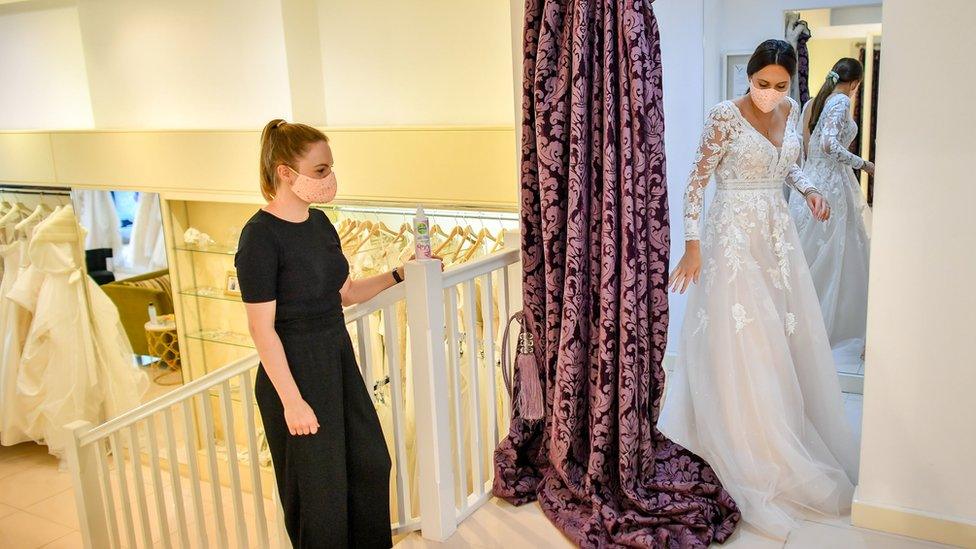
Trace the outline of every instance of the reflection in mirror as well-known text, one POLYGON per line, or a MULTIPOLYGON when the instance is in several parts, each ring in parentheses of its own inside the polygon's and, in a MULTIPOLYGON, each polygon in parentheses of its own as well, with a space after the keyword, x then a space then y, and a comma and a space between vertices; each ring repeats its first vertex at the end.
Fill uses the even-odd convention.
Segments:
POLYGON ((159 196, 154 193, 112 190, 72 189, 71 200, 78 222, 86 230, 85 247, 86 264, 89 276, 96 281, 118 310, 120 322, 137 363, 151 369, 151 390, 160 393, 182 383, 174 320, 171 316, 174 310, 160 207, 159 196))
POLYGON ((813 219, 802 196, 793 192, 789 198, 790 208, 818 295, 836 366, 845 392, 863 393, 864 359, 871 215, 874 187, 874 165, 878 86, 881 55, 881 6, 860 6, 785 12, 785 37, 798 51, 799 63, 791 94, 803 107, 799 123, 804 139, 802 170, 811 183, 821 190, 831 207, 831 218, 822 223, 813 219))

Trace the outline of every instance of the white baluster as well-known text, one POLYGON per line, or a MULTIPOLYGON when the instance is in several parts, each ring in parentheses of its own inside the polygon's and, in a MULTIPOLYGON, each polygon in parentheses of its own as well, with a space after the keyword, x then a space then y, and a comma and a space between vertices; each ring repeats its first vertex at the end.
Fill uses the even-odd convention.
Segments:
POLYGON ((205 423, 204 438, 207 448, 211 490, 215 515, 215 522, 219 547, 224 548, 228 547, 228 540, 222 498, 216 446, 216 434, 210 397, 212 393, 208 391, 203 393, 202 407, 205 423))
POLYGON ((386 353, 389 365, 389 373, 393 427, 394 451, 396 458, 396 497, 398 513, 397 518, 398 525, 402 527, 413 516, 411 507, 410 488, 407 475, 408 469, 404 412, 401 376, 399 332, 395 324, 396 312, 396 305, 391 305, 383 309, 384 330, 386 341, 386 353))
POLYGON ((150 456, 150 466, 156 505, 156 514, 159 518, 163 547, 169 548, 172 547, 168 522, 165 500, 164 488, 162 484, 161 469, 161 464, 159 460, 155 423, 153 414, 146 418, 147 431, 149 436, 150 456))
POLYGON ((495 305, 493 297, 493 272, 483 276, 482 285, 482 311, 484 330, 482 340, 482 344, 485 350, 484 368, 479 369, 484 371, 484 382, 488 384, 488 390, 489 400, 487 410, 488 423, 487 428, 487 455, 480 458, 491 463, 494 448, 499 440, 497 401, 498 394, 497 389, 497 381, 495 363, 495 330, 494 321, 495 305))
POLYGON ((110 548, 115 549, 120 547, 119 531, 118 526, 114 497, 107 457, 105 443, 108 442, 104 438, 92 443, 97 445, 97 460, 99 468, 99 479, 102 486, 103 499, 105 506, 107 517, 107 521, 110 538, 110 548))
POLYGON ((369 322, 369 314, 356 321, 360 368, 362 373, 364 382, 372 398, 372 393, 375 381, 374 380, 372 347, 371 334, 369 322))
POLYGON ((471 446, 470 450, 474 495, 480 496, 484 489, 484 476, 481 411, 477 344, 476 325, 476 289, 474 280, 469 280, 464 283, 465 314, 467 327, 466 337, 468 376, 468 396, 471 446))
POLYGON ((120 432, 115 432, 111 434, 111 446, 119 487, 121 510, 126 530, 126 539, 128 547, 136 548, 136 542, 134 526, 132 516, 132 507, 131 497, 128 488, 124 451, 124 446, 120 432))
POLYGON ((196 398, 190 397, 182 402, 185 437, 185 446, 187 453, 188 468, 190 472, 190 483, 198 541, 201 547, 209 547, 209 540, 205 525, 203 502, 201 488, 202 484, 199 469, 197 446, 198 437, 194 421, 194 414, 193 405, 196 398))
POLYGON ((148 512, 147 500, 145 486, 142 471, 142 454, 138 424, 137 422, 128 428, 130 443, 130 456, 134 473, 134 483, 138 510, 141 522, 141 528, 142 540, 145 547, 150 547, 152 543, 151 525, 148 512))
POLYGON ((71 470, 77 511, 83 540, 87 549, 106 547, 109 543, 108 526, 105 521, 101 488, 98 482, 99 469, 96 455, 99 450, 98 444, 79 445, 79 436, 92 428, 91 423, 84 421, 76 421, 64 427, 68 433, 67 456, 69 468, 71 470))
POLYGON ((452 393, 452 397, 448 411, 452 416, 454 427, 452 432, 454 436, 454 465, 456 469, 455 484, 455 506, 463 510, 467 501, 467 463, 465 457, 465 447, 463 441, 463 419, 460 359, 459 343, 460 339, 457 317, 458 306, 456 289, 452 287, 444 290, 446 297, 445 311, 448 339, 448 351, 446 372, 449 389, 452 393))
POLYGON ((240 475, 234 420, 231 384, 229 380, 222 383, 219 400, 222 405, 221 409, 227 453, 227 464, 231 483, 230 490, 234 511, 237 536, 237 546, 245 548, 249 547, 243 503, 243 493, 240 475))
POLYGON ((422 533, 425 538, 444 541, 453 534, 457 527, 453 495, 454 483, 452 463, 445 369, 447 365, 444 346, 444 309, 441 265, 438 260, 410 261, 406 267, 408 317, 411 323, 411 348, 413 371, 415 378, 416 425, 422 517, 422 533))
POLYGON ((190 547, 189 536, 187 525, 187 517, 183 498, 182 483, 178 458, 173 416, 171 407, 167 407, 164 411, 164 423, 166 431, 166 438, 167 454, 170 464, 170 470, 173 500, 175 505, 176 513, 175 520, 176 520, 181 547, 190 547))
POLYGON ((260 469, 261 465, 260 453, 257 438, 257 423, 254 411, 255 405, 253 387, 249 373, 245 372, 240 377, 239 385, 242 395, 244 414, 244 423, 248 438, 249 467, 251 475, 253 502, 255 509, 257 531, 259 547, 265 549, 269 547, 269 538, 260 469))

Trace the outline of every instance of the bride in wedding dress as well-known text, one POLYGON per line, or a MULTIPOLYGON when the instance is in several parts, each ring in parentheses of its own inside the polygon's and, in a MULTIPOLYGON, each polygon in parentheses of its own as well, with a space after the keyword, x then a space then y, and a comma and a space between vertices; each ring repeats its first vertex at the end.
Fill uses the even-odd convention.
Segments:
POLYGON ((672 275, 671 289, 682 292, 692 284, 674 372, 668 380, 667 397, 658 426, 664 433, 709 462, 742 510, 743 520, 768 535, 784 540, 798 519, 812 514, 841 515, 849 510, 857 473, 857 448, 843 412, 842 396, 813 283, 782 189, 784 182, 797 190, 818 221, 830 217, 829 205, 796 165, 803 142, 796 129, 800 106, 786 95, 796 66, 796 53, 787 42, 772 40, 760 44, 749 63, 750 94, 716 105, 709 114, 685 199, 686 252, 672 275), (718 190, 700 229, 704 191, 713 172, 718 190))
POLYGON ((844 58, 836 63, 816 98, 807 103, 803 113, 802 128, 805 133, 806 159, 802 171, 822 192, 832 206, 831 218, 822 224, 812 218, 802 196, 792 195, 789 200, 790 208, 819 298, 822 314, 837 366, 847 369, 860 363, 865 341, 868 281, 869 243, 862 214, 866 206, 853 169, 863 169, 870 174, 874 174, 874 164, 847 151, 857 134, 857 126, 851 115, 851 95, 857 92, 864 70, 856 59, 844 58))

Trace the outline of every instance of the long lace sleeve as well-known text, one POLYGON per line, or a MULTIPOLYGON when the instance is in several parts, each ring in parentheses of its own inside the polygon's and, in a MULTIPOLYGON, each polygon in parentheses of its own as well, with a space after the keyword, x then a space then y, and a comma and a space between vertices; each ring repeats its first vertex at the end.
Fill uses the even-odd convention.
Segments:
POLYGON ((684 224, 686 241, 700 240, 700 226, 703 209, 704 195, 710 179, 716 168, 726 152, 732 115, 724 105, 720 104, 713 108, 708 114, 699 147, 695 163, 690 175, 684 198, 684 224))
POLYGON ((808 179, 800 167, 795 163, 790 169, 786 177, 786 183, 805 196, 813 192, 821 193, 818 188, 808 179))
POLYGON ((839 99, 832 99, 825 107, 820 118, 821 132, 820 146, 823 152, 829 157, 838 162, 856 169, 863 168, 864 160, 858 156, 848 151, 846 147, 840 142, 839 137, 842 128, 849 116, 850 108, 850 100, 846 95, 838 94, 839 99))

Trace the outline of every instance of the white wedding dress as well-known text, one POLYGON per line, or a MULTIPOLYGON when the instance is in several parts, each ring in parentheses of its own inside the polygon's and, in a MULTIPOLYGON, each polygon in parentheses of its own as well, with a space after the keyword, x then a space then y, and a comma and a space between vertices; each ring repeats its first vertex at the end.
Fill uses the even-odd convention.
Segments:
POLYGON ((701 241, 702 272, 700 282, 691 289, 674 372, 669 378, 659 429, 710 463, 741 509, 745 521, 769 535, 784 539, 799 518, 812 514, 840 515, 849 510, 857 471, 857 448, 844 414, 841 391, 814 288, 782 190, 784 182, 804 193, 812 188, 796 164, 803 143, 795 128, 799 106, 791 99, 790 119, 779 149, 752 127, 731 100, 719 104, 709 113, 696 164, 686 194, 685 219, 686 239, 701 241), (699 233, 705 188, 714 172, 718 189, 699 233))
MULTIPOLYGON (((814 220, 803 198, 795 193, 789 198, 790 212, 794 220, 819 299, 822 314, 837 366, 846 372, 859 365, 864 347, 866 323, 869 256, 869 242, 863 218, 866 205, 853 169, 860 169, 865 161, 847 150, 857 134, 857 126, 851 115, 851 102, 847 95, 838 93, 828 98, 818 122, 810 137, 803 173, 823 194, 831 206, 831 217, 826 223, 814 220)), ((804 112, 806 116, 812 102, 808 103, 804 112)))

